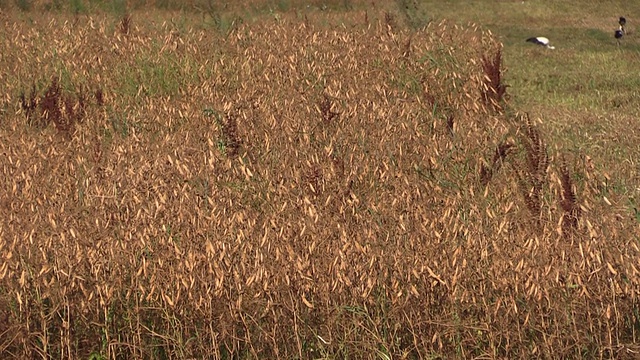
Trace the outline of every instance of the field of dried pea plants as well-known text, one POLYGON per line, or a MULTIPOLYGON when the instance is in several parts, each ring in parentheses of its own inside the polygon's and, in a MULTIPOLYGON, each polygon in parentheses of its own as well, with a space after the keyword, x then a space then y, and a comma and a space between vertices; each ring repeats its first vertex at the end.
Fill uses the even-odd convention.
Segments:
POLYGON ((604 194, 614 175, 594 166, 591 158, 562 153, 534 118, 509 106, 500 42, 479 28, 442 21, 415 31, 392 11, 372 10, 308 17, 290 11, 249 21, 233 21, 225 31, 212 30, 175 20, 171 14, 136 12, 123 16, 3 13, 0 17, 0 173, 0 353, 3 358, 76 359, 220 359, 617 358, 638 357, 640 337, 639 223, 626 207, 611 206, 604 194))

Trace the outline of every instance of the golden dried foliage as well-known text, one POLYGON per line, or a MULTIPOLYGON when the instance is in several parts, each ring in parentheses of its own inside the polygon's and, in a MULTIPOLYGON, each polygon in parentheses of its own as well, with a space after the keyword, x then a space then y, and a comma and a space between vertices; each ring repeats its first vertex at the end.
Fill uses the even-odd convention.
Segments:
MULTIPOLYGON (((639 229, 629 216, 613 217, 588 189, 574 191, 563 172, 554 172, 541 133, 531 121, 495 112, 495 101, 482 101, 487 91, 485 48, 498 46, 488 33, 443 22, 413 33, 403 31, 390 13, 358 15, 352 28, 328 27, 287 16, 238 26, 226 35, 135 17, 135 30, 86 16, 73 23, 55 18, 36 18, 33 24, 3 19, 0 42, 3 119, 0 125, 0 258, 0 353, 25 357, 85 358, 97 351, 110 358, 147 358, 161 355, 173 358, 309 358, 323 355, 363 358, 384 350, 393 357, 541 357, 616 356, 638 342, 639 229), (56 126, 31 126, 42 110, 56 126), (580 216, 565 220, 580 207, 580 216), (73 120, 80 110, 84 121, 73 120)), ((586 181, 597 182, 595 172, 586 181)))

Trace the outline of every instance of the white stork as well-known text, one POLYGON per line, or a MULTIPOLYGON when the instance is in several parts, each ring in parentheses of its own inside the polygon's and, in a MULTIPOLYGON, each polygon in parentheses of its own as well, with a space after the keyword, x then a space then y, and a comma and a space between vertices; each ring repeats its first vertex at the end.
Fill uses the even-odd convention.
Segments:
POLYGON ((530 42, 535 44, 543 46, 549 49, 555 49, 555 47, 550 45, 550 42, 548 38, 544 37, 531 37, 526 40, 526 42, 530 42))

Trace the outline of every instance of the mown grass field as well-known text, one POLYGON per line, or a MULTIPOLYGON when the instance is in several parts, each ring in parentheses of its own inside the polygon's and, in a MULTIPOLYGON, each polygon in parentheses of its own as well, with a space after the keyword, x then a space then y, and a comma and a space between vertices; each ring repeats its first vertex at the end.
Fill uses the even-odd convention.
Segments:
POLYGON ((253 359, 638 358, 640 329, 640 133, 637 65, 640 53, 634 14, 640 14, 640 4, 560 1, 412 2, 304 1, 204 2, 0 1, 0 258, 0 358, 149 359, 253 359), (629 33, 619 48, 612 37, 620 15, 627 16, 629 33), (529 36, 548 36, 557 48, 549 50, 523 42, 529 36))

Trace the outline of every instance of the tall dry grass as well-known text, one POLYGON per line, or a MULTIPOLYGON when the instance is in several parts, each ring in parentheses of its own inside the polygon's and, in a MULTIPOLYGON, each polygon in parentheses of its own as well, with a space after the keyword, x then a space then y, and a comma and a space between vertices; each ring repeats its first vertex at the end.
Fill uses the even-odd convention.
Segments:
POLYGON ((79 16, 74 22, 54 17, 25 21, 3 19, 0 64, 4 115, 0 128, 0 162, 2 171, 0 245, 0 352, 8 357, 53 358, 189 358, 436 357, 631 357, 638 348, 638 227, 630 215, 605 205, 595 190, 604 175, 596 169, 571 165, 538 128, 537 120, 509 111, 501 78, 500 47, 489 33, 444 22, 413 32, 403 29, 388 12, 350 14, 350 25, 328 27, 317 21, 286 16, 240 25, 225 34, 176 26, 172 21, 150 21, 135 12, 124 23, 79 16), (585 180, 579 188, 571 178, 577 173, 585 180))

